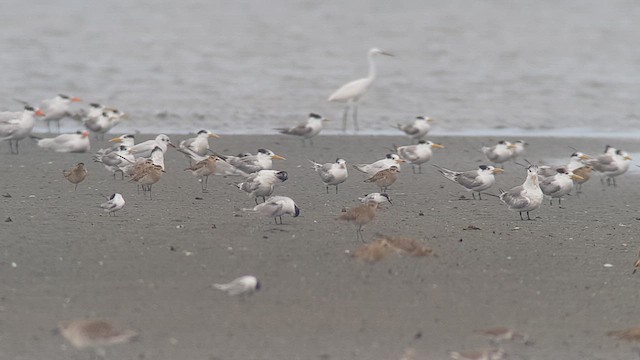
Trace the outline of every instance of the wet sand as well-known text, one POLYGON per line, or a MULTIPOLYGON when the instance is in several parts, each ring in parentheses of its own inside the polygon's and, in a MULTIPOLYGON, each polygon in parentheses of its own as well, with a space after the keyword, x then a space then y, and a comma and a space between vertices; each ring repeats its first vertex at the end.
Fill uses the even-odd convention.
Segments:
MULTIPOLYGON (((503 344, 512 359, 629 359, 637 357, 634 345, 607 338, 606 331, 640 325, 640 274, 631 274, 637 255, 640 199, 637 174, 626 174, 618 179, 618 188, 601 186, 596 176, 583 186, 584 194, 565 198, 562 207, 545 205, 531 214, 535 221, 523 221, 493 196, 480 201, 469 200, 471 195, 439 175, 431 165, 423 166, 423 174, 413 174, 407 165, 390 192, 394 206, 384 205, 363 235, 370 242, 376 232, 415 237, 434 248, 439 257, 416 258, 392 256, 375 264, 362 264, 344 253, 359 248, 354 226, 336 221, 343 207, 357 206, 357 197, 378 189, 362 181, 367 177, 353 170, 338 194, 328 193, 306 159, 327 163, 343 156, 349 164, 374 161, 382 157, 393 143, 406 144, 402 137, 317 137, 314 146, 303 148, 298 140, 282 136, 226 136, 211 143, 216 152, 232 154, 264 147, 288 158, 274 167, 289 172, 289 180, 276 189, 276 194, 292 197, 303 211, 298 218, 284 217, 284 226, 240 209, 254 206, 253 200, 230 184, 240 179, 216 177, 209 180, 210 193, 201 193, 199 183, 184 169, 187 159, 171 149, 166 158, 167 173, 153 188, 153 200, 146 200, 128 180, 116 180, 87 154, 48 154, 25 140, 20 156, 9 156, 6 144, 1 144, 0 230, 3 248, 0 260, 0 359, 88 359, 91 351, 74 349, 51 331, 61 320, 86 317, 106 318, 141 332, 139 341, 107 349, 107 359, 400 359, 405 348, 414 348, 418 359, 447 359, 449 351, 487 347, 490 343, 473 330, 500 325, 511 326, 529 335, 535 344, 503 344), (263 290, 246 299, 234 298, 212 288, 212 284, 248 274, 256 275, 263 283, 263 290), (89 174, 76 193, 60 172, 80 161, 86 162, 89 174), (109 217, 96 206, 115 191, 122 193, 128 205, 114 217, 109 217)), ((530 138, 526 158, 533 162, 569 157, 572 146, 590 154, 601 153, 606 143, 637 153, 637 143, 631 140, 530 138)), ((471 169, 484 162, 480 146, 500 139, 451 137, 431 139, 447 146, 436 151, 431 163, 459 170, 471 169)), ((509 162, 490 194, 522 184, 525 170, 509 162)), ((105 142, 93 142, 93 150, 105 142)))

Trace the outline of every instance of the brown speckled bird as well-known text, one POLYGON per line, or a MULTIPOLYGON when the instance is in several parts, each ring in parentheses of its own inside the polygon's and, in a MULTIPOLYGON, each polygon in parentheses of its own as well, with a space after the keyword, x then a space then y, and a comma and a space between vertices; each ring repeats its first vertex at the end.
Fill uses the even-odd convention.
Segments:
POLYGON ((189 171, 196 177, 200 180, 203 193, 207 192, 208 179, 209 175, 214 174, 216 169, 217 156, 213 155, 209 155, 206 159, 199 161, 188 168, 184 169, 185 171, 189 171))
POLYGON ((401 173, 397 166, 392 166, 388 169, 379 171, 372 177, 363 181, 369 183, 375 183, 380 189, 380 193, 386 192, 388 187, 392 185, 397 179, 397 174, 401 173))
POLYGON ((63 170, 63 174, 66 179, 73 184, 75 184, 75 188, 74 191, 77 191, 77 187, 80 182, 84 181, 88 173, 85 167, 84 168, 84 163, 78 163, 77 165, 69 170, 63 170))
POLYGON ((378 205, 378 203, 374 201, 370 201, 365 204, 360 205, 356 207, 349 209, 343 214, 336 219, 350 222, 358 226, 357 231, 357 238, 364 242, 363 234, 361 233, 363 225, 364 225, 370 222, 374 219, 378 205))

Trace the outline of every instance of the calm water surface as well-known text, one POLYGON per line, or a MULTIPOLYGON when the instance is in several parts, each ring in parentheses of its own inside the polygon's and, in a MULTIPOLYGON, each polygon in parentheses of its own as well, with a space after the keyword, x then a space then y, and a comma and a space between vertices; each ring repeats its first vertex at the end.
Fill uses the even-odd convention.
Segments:
MULTIPOLYGON (((635 136, 640 115, 640 48, 637 40, 640 33, 640 3, 633 1, 501 1, 497 0, 457 1, 408 0, 404 1, 204 1, 69 0, 65 1, 7 0, 0 1, 0 67, 2 71, 0 110, 12 110, 20 107, 12 98, 36 102, 61 92, 117 107, 131 114, 130 120, 115 130, 188 133, 205 127, 221 133, 263 133, 304 120, 311 111, 339 120, 343 106, 326 101, 329 94, 343 83, 367 75, 366 50, 375 46, 397 55, 377 58, 379 77, 360 105, 361 126, 367 133, 396 134, 389 124, 407 122, 419 113, 437 118, 434 133, 490 134, 503 132, 573 134, 596 134, 604 132, 635 136)), ((69 119, 63 125, 70 131, 78 126, 69 119)), ((328 129, 339 132, 340 121, 334 121, 328 129)))

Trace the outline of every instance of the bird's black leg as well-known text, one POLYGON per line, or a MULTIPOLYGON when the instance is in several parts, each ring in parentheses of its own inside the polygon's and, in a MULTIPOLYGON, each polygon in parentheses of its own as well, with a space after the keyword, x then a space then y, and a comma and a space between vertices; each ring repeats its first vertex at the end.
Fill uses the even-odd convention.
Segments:
POLYGON ((326 192, 328 195, 329 191, 329 185, 326 185, 326 192))
POLYGON ((338 194, 338 185, 335 185, 335 193, 338 194))
POLYGON ((277 217, 274 217, 275 224, 277 225, 278 224, 277 217))
POLYGON ((528 210, 527 212, 527 216, 528 220, 531 220, 530 215, 528 210))
POLYGON ((264 196, 262 196, 263 200, 263 203, 267 202, 266 201, 266 197, 264 196))
POLYGON ((284 224, 283 223, 282 216, 279 216, 280 220, 280 225, 284 224))
POLYGON ((472 192, 472 196, 475 201, 476 199, 475 194, 476 193, 472 192))
POLYGON ((561 205, 561 198, 558 198, 558 203, 560 207, 561 205))
POLYGON ((613 186, 616 187, 617 187, 617 185, 615 177, 613 179, 612 177, 613 186))
POLYGON ((254 198, 255 204, 258 205, 258 201, 257 198, 258 197, 254 198))
POLYGON ((519 212, 521 220, 524 220, 522 216, 522 212, 519 212))
POLYGON ((78 184, 75 184, 74 192, 75 191, 77 191, 77 188, 78 184))

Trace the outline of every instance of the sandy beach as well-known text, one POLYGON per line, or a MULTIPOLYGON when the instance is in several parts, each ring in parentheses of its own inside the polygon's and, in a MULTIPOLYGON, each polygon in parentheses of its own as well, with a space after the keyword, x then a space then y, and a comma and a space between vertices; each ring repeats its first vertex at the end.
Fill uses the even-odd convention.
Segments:
MULTIPOLYGON (((340 359, 400 359, 407 348, 415 349, 415 359, 448 359, 449 351, 483 348, 490 342, 473 331, 499 325, 512 327, 531 336, 533 344, 503 343, 510 359, 636 359, 638 346, 607 338, 606 331, 640 325, 639 274, 632 274, 634 260, 638 259, 639 191, 636 169, 617 179, 618 187, 603 187, 595 175, 584 187, 582 196, 567 196, 561 206, 545 204, 531 214, 535 221, 523 221, 493 196, 484 196, 482 201, 471 200, 471 194, 440 176, 428 163, 419 175, 404 165, 399 179, 389 192, 394 203, 381 206, 376 219, 364 228, 364 238, 371 242, 377 233, 415 237, 434 249, 438 256, 419 258, 391 256, 375 264, 364 264, 347 256, 360 246, 353 225, 335 220, 343 208, 358 205, 358 197, 378 189, 362 181, 367 177, 353 169, 337 194, 326 191, 307 159, 325 163, 342 156, 350 164, 371 162, 383 157, 393 144, 408 144, 404 137, 318 136, 313 147, 302 147, 299 140, 283 136, 225 136, 210 143, 216 151, 228 155, 264 147, 288 158, 273 167, 288 172, 290 177, 275 193, 293 198, 301 209, 300 218, 284 217, 284 226, 240 209, 254 206, 253 200, 231 184, 240 178, 211 177, 208 192, 203 194, 196 179, 183 170, 189 162, 172 148, 166 156, 167 173, 153 188, 153 200, 145 199, 132 183, 115 179, 88 154, 51 154, 24 140, 19 156, 8 155, 8 145, 0 143, 0 230, 3 248, 0 259, 0 359, 89 359, 91 351, 73 349, 62 337, 51 333, 59 321, 77 318, 105 318, 140 332, 139 341, 107 348, 106 359, 194 359, 227 360, 340 359), (211 286, 251 273, 263 282, 263 290, 245 299, 230 297, 211 286), (90 173, 76 192, 60 173, 82 160, 90 173), (111 218, 96 206, 114 192, 121 192, 128 204, 111 218)), ((589 154, 601 154, 606 144, 638 153, 637 141, 614 139, 529 138, 526 158, 532 162, 554 163, 570 158, 571 146, 589 154)), ((480 146, 497 142, 497 138, 445 137, 429 139, 443 144, 430 163, 457 170, 470 170, 485 162, 480 146)), ((526 170, 509 162, 489 194, 521 184, 526 170)), ((105 146, 106 142, 92 142, 92 151, 105 146)), ((175 144, 186 136, 171 136, 175 144)), ((137 141, 153 138, 139 134, 137 141)))

